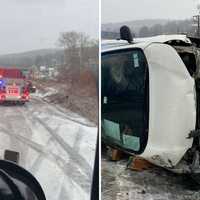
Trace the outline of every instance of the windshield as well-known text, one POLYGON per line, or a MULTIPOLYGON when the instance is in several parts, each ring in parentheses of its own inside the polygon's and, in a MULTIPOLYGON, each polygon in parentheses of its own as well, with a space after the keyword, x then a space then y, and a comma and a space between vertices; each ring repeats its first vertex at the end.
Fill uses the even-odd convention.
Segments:
MULTIPOLYGON (((2 0, 0 4, 4 11, 0 13, 2 36, 0 40, 0 108, 1 115, 0 126, 0 158, 14 162, 18 161, 17 164, 32 174, 39 182, 47 200, 89 200, 91 195, 94 170, 95 153, 97 146, 98 115, 99 113, 98 106, 99 48, 99 1, 73 1, 73 4, 68 5, 69 1, 65 0, 53 1, 55 0, 10 1, 2 0), (5 156, 7 151, 15 151, 17 159, 12 154, 9 158, 5 156), (76 17, 77 9, 81 17, 76 17), (7 26, 12 23, 12 26, 7 26)), ((2 189, 0 176, 0 200, 2 189)), ((98 188, 98 180, 93 189, 98 188)), ((98 171, 98 163, 95 166, 98 171)))
POLYGON ((112 53, 107 53, 102 55, 102 125, 103 129, 102 132, 102 136, 105 141, 118 146, 126 149, 129 151, 138 153, 143 151, 145 147, 147 142, 148 130, 148 72, 147 63, 144 54, 142 50, 136 49, 137 50, 120 51, 112 53))

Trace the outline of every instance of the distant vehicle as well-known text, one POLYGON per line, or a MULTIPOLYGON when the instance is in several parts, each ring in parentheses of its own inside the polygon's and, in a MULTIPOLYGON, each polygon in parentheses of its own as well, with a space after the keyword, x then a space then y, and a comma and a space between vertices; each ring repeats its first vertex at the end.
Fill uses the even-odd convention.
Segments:
POLYGON ((20 69, 14 68, 0 68, 0 101, 1 103, 6 102, 18 102, 22 104, 29 101, 30 97, 30 91, 32 88, 28 82, 20 69))
POLYGON ((102 91, 102 141, 108 145, 122 150, 131 154, 140 156, 152 163, 177 173, 187 173, 200 183, 200 47, 200 39, 189 37, 185 35, 163 35, 147 38, 132 39, 129 29, 125 27, 124 32, 122 31, 120 40, 111 40, 102 42, 102 55, 101 63, 102 79, 101 83, 102 91))

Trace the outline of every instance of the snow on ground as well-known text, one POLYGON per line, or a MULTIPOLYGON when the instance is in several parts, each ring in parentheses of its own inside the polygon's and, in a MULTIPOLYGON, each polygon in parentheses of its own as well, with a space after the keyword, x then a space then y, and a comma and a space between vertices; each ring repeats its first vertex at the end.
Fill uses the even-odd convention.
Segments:
POLYGON ((101 167, 102 171, 102 200, 200 200, 200 186, 197 186, 195 182, 191 180, 188 176, 174 174, 161 168, 156 167, 150 170, 140 172, 132 171, 126 168, 128 160, 123 160, 116 162, 109 161, 107 157, 103 154, 101 167))
POLYGON ((45 193, 48 200, 60 200, 64 199, 77 200, 88 200, 90 195, 90 191, 96 143, 97 129, 92 123, 87 123, 88 121, 75 114, 65 111, 45 102, 37 95, 34 95, 30 102, 23 106, 11 105, 1 105, 0 110, 2 114, 0 122, 0 149, 0 157, 3 158, 5 149, 8 149, 20 152, 20 165, 31 172, 39 181, 45 193))
MULTIPOLYGON (((81 116, 77 113, 73 112, 65 107, 62 106, 57 103, 53 103, 52 110, 54 107, 54 111, 57 112, 58 110, 59 114, 61 113, 66 113, 67 111, 67 116, 65 115, 65 119, 67 117, 67 118, 75 122, 77 122, 87 126, 95 126, 96 128, 96 125, 92 122, 85 118, 81 116)), ((56 98, 63 98, 59 93, 57 89, 49 87, 46 87, 46 92, 40 92, 38 89, 37 92, 34 94, 32 94, 32 97, 34 97, 43 101, 43 103, 49 104, 52 95, 56 95, 57 93, 58 97, 56 98)), ((98 112, 97 110, 93 110, 93 112, 98 112)), ((79 103, 81 103, 80 101, 79 103)))
POLYGON ((32 96, 36 96, 42 98, 44 98, 52 95, 58 93, 58 90, 54 88, 50 87, 47 88, 46 86, 45 91, 47 92, 40 92, 40 90, 36 90, 36 93, 34 94, 32 94, 32 96))

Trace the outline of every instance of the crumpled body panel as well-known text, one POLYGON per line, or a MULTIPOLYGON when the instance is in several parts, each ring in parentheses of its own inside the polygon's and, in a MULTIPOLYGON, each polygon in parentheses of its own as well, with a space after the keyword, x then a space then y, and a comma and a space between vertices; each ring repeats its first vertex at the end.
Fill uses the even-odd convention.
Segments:
POLYGON ((164 167, 171 167, 176 165, 181 159, 185 153, 192 145, 192 139, 186 139, 190 131, 195 129, 196 120, 195 91, 195 84, 193 79, 188 72, 183 62, 177 52, 170 45, 156 43, 152 43, 143 50, 146 56, 149 68, 149 133, 147 146, 142 156, 151 162, 164 167))

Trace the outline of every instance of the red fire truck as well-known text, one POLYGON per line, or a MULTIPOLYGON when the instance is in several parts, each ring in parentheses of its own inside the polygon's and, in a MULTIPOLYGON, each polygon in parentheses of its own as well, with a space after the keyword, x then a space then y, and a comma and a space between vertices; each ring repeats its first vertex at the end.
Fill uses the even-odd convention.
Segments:
POLYGON ((23 75, 22 70, 15 68, 1 68, 0 66, 0 103, 6 102, 7 101, 14 102, 18 102, 22 104, 23 104, 28 101, 29 101, 30 97, 30 82, 27 81, 25 76, 23 75))

